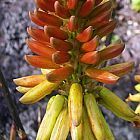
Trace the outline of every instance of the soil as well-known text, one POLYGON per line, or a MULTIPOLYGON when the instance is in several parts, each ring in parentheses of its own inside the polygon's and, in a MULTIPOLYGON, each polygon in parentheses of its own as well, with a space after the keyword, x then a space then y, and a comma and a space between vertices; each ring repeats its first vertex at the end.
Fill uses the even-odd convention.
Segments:
MULTIPOLYGON (((33 67, 28 65, 23 58, 25 54, 29 54, 30 52, 25 43, 25 40, 28 36, 26 32, 27 27, 32 24, 29 19, 28 14, 28 10, 33 10, 35 5, 33 4, 34 0, 26 0, 22 1, 14 0, 0 0, 0 34, 0 66, 2 69, 4 74, 12 96, 17 105, 21 120, 28 135, 30 140, 34 140, 36 135, 37 129, 37 119, 39 107, 45 110, 46 104, 48 99, 47 98, 40 102, 34 105, 29 106, 20 104, 18 100, 21 95, 15 90, 15 86, 12 81, 13 78, 21 77, 27 75, 40 73, 38 69, 34 69, 33 67)), ((140 61, 140 14, 135 12, 131 8, 130 0, 118 0, 118 4, 116 12, 116 20, 118 20, 118 25, 114 33, 118 35, 123 41, 126 45, 126 48, 122 55, 111 61, 110 64, 127 61, 135 61, 135 69, 128 75, 122 78, 117 85, 109 87, 118 95, 124 100, 128 95, 128 93, 135 93, 133 86, 136 84, 133 78, 134 74, 140 74, 140 70, 139 65, 140 61)), ((106 119, 114 133, 116 140, 140 140, 140 129, 135 128, 129 123, 120 119, 115 116, 110 112, 103 108, 103 111, 106 119)), ((10 114, 3 96, 2 90, 0 90, 0 139, 9 140, 9 134, 10 128, 12 121, 10 114)), ((130 104, 131 108, 135 108, 136 104, 130 104)))

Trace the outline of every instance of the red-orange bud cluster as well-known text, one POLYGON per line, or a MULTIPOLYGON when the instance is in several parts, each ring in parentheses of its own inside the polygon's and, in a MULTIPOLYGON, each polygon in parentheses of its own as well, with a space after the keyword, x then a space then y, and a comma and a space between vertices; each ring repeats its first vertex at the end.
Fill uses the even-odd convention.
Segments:
MULTIPOLYGON (((53 79, 52 76, 56 75, 61 72, 56 81, 63 80, 69 76, 71 72, 70 71, 68 75, 66 70, 69 71, 69 67, 65 67, 67 64, 70 65, 73 70, 76 70, 75 60, 80 64, 94 67, 99 65, 106 60, 111 59, 121 54, 124 49, 124 44, 113 44, 102 50, 96 48, 100 45, 99 39, 107 35, 113 31, 116 25, 115 21, 111 19, 112 11, 112 1, 103 2, 102 0, 88 0, 84 1, 74 0, 67 0, 66 2, 59 0, 35 0, 37 8, 34 12, 30 12, 29 15, 32 21, 36 24, 42 27, 43 29, 36 28, 30 27, 27 30, 29 34, 33 39, 27 39, 26 43, 35 55, 26 55, 25 58, 28 63, 36 67, 50 69, 57 69, 52 71, 48 79, 53 79), (61 74, 64 72, 64 75, 61 74)), ((125 68, 128 73, 131 68, 131 66, 122 67, 121 71, 120 69, 116 72, 111 71, 112 69, 111 67, 109 71, 94 69, 88 68, 85 73, 90 77, 98 81, 105 83, 111 84, 117 81, 118 77, 112 74, 120 75, 118 73, 124 73, 125 68), (110 81, 110 75, 112 79, 110 81)))

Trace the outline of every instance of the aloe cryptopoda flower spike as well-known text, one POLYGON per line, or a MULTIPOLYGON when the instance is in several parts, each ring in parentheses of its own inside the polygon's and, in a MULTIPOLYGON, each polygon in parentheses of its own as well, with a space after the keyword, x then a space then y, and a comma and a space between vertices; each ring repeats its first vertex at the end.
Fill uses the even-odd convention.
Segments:
MULTIPOLYGON (((33 54, 31 55, 25 55, 25 60, 31 65, 39 69, 41 74, 14 79, 14 81, 17 86, 17 90, 23 94, 19 101, 24 104, 32 104, 37 102, 44 98, 47 95, 51 94, 53 90, 58 90, 57 95, 52 97, 49 101, 47 107, 46 112, 39 128, 36 140, 57 140, 66 140, 67 136, 70 130, 72 140, 113 140, 115 139, 107 123, 103 116, 98 104, 101 104, 110 110, 119 117, 132 122, 139 126, 140 122, 139 115, 132 110, 121 100, 116 96, 112 95, 107 89, 103 90, 99 90, 95 85, 102 84, 116 84, 121 77, 131 71, 134 66, 134 62, 129 62, 107 66, 105 65, 107 61, 121 55, 125 47, 122 42, 112 43, 106 47, 102 39, 111 33, 112 33, 116 25, 116 21, 112 18, 114 6, 114 2, 111 0, 66 0, 35 0, 36 7, 34 11, 29 12, 29 17, 33 23, 41 27, 28 27, 27 31, 30 36, 30 39, 26 39, 26 43, 33 54), (103 93, 109 92, 111 96, 109 96, 103 93), (125 110, 122 110, 120 105, 124 106, 125 110), (93 93, 98 89, 98 94, 93 93)), ((139 95, 130 95, 128 100, 139 101, 139 95)), ((140 83, 140 75, 135 76, 136 81, 140 83)), ((135 87, 139 92, 139 84, 135 87)))

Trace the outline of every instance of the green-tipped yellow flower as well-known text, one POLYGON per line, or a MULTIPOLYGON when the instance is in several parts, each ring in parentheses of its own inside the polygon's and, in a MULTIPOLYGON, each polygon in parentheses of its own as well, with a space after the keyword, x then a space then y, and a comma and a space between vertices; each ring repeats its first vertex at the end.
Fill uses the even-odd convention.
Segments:
POLYGON ((90 94, 86 94, 84 97, 84 101, 88 114, 88 115, 90 122, 92 130, 94 133, 97 140, 104 140, 106 137, 105 131, 102 119, 102 115, 96 102, 94 95, 90 94))
POLYGON ((45 97, 45 96, 49 94, 54 90, 55 90, 58 85, 59 84, 53 83, 51 83, 46 80, 44 81, 38 85, 31 89, 25 94, 20 98, 20 102, 24 104, 31 104, 36 102, 40 100, 45 97))
POLYGON ((52 131, 56 122, 57 118, 59 115, 63 107, 65 100, 65 98, 64 97, 60 95, 56 95, 56 96, 51 104, 49 108, 46 112, 44 117, 42 121, 38 131, 36 140, 49 140, 51 136, 52 131))
POLYGON ((82 118, 82 111, 83 97, 82 88, 80 84, 76 83, 74 83, 70 88, 69 100, 70 106, 70 108, 71 112, 70 110, 72 122, 74 126, 78 126, 81 122, 82 118))
POLYGON ((92 131, 90 123, 87 112, 85 107, 83 107, 83 140, 96 140, 96 139, 92 131))
POLYGON ((112 92, 108 89, 104 87, 99 87, 101 88, 99 92, 99 95, 101 99, 100 102, 101 104, 114 113, 114 114, 123 119, 131 122, 136 122, 140 123, 140 116, 137 115, 128 105, 117 96, 112 92))
POLYGON ((66 104, 63 108, 63 109, 60 113, 58 117, 52 132, 50 140, 66 140, 67 136, 69 132, 70 127, 69 124, 69 118, 68 111, 67 102, 66 104))

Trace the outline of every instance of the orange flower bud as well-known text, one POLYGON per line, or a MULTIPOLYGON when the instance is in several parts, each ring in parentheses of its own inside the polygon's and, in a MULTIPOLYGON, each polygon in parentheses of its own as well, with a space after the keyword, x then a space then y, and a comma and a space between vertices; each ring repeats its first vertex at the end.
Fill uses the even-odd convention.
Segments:
POLYGON ((87 76, 91 77, 93 79, 106 84, 114 84, 118 81, 119 77, 107 71, 94 68, 88 68, 85 72, 87 76))
POLYGON ((92 38, 93 30, 92 26, 90 26, 87 28, 82 32, 77 35, 76 39, 80 42, 86 42, 90 40, 92 38))
POLYGON ((47 80, 51 82, 60 82, 64 80, 70 76, 73 72, 74 71, 72 67, 68 66, 67 66, 60 68, 50 72, 50 73, 47 74, 47 80))
POLYGON ((53 15, 49 14, 46 12, 41 11, 39 10, 35 10, 35 14, 37 18, 41 21, 45 23, 45 25, 57 26, 60 27, 63 23, 63 21, 59 18, 53 15))
POLYGON ((100 37, 96 36, 88 42, 84 43, 81 48, 82 51, 87 52, 95 51, 99 43, 99 38, 100 37))
POLYGON ((89 22, 88 20, 87 26, 93 26, 93 28, 97 27, 95 26, 99 24, 97 23, 102 23, 103 21, 107 21, 111 18, 112 10, 110 9, 108 10, 103 13, 98 15, 99 16, 93 17, 93 20, 92 18, 89 22))
MULTIPOLYGON (((99 15, 100 14, 101 15, 108 10, 112 8, 112 2, 110 1, 108 1, 104 3, 99 5, 93 9, 90 15, 89 14, 89 18, 92 18, 99 15)), ((98 0, 96 0, 96 1, 97 1, 98 0)), ((100 1, 101 1, 102 0, 100 0, 100 1)))
POLYGON ((27 62, 33 66, 40 68, 52 69, 56 69, 60 67, 59 65, 53 62, 49 59, 48 59, 45 57, 33 55, 25 55, 25 59, 27 62))
POLYGON ((78 27, 77 22, 77 18, 75 16, 71 16, 69 20, 68 25, 67 25, 69 30, 72 32, 74 32, 78 27))
POLYGON ((44 30, 30 27, 26 29, 28 30, 27 31, 30 36, 34 39, 41 42, 49 42, 49 37, 46 36, 44 32, 44 30))
POLYGON ((96 51, 92 51, 94 52, 90 52, 86 53, 83 55, 82 56, 80 59, 81 62, 88 64, 97 64, 99 62, 100 58, 99 53, 96 51))
POLYGON ((132 70, 134 66, 134 62, 127 62, 125 63, 117 64, 110 66, 104 67, 103 69, 108 71, 109 72, 110 72, 120 77, 128 73, 132 70))
POLYGON ((55 0, 46 0, 48 1, 42 0, 35 0, 36 5, 43 10, 47 12, 47 11, 54 12, 54 4, 55 0))
POLYGON ((55 52, 52 56, 53 63, 54 62, 57 64, 62 64, 68 62, 70 59, 70 55, 66 52, 59 51, 55 52))
POLYGON ((26 42, 29 47, 32 51, 33 52, 37 54, 45 57, 49 59, 52 59, 52 54, 56 52, 56 50, 55 49, 50 47, 50 46, 39 42, 34 40, 31 40, 27 39, 26 42))
POLYGON ((59 51, 65 51, 66 52, 72 49, 72 44, 69 42, 64 41, 53 37, 50 38, 50 43, 52 47, 59 51))
POLYGON ((54 5, 55 11, 55 13, 59 16, 63 18, 69 18, 70 16, 69 10, 61 5, 59 2, 60 1, 56 1, 54 5))
POLYGON ((96 34, 102 38, 103 37, 108 35, 109 34, 115 29, 116 25, 116 21, 110 21, 109 23, 100 27, 100 28, 96 30, 96 34))
POLYGON ((68 9, 73 10, 75 9, 77 5, 79 0, 68 0, 67 3, 67 5, 68 9))
POLYGON ((34 12, 29 12, 29 16, 31 20, 31 21, 40 26, 44 27, 46 24, 37 17, 34 12))
POLYGON ((33 76, 29 76, 18 78, 13 80, 16 85, 24 87, 33 87, 39 84, 45 80, 46 80, 46 75, 31 75, 33 76))
POLYGON ((103 60, 107 60, 115 57, 121 54, 125 47, 125 45, 123 44, 111 44, 110 46, 100 51, 99 51, 101 59, 103 60))
POLYGON ((86 0, 85 2, 81 7, 79 11, 79 16, 84 17, 90 14, 95 4, 95 0, 86 0))
POLYGON ((68 39, 68 34, 64 31, 56 27, 52 26, 45 26, 44 29, 46 35, 50 37, 53 37, 64 40, 68 39))

